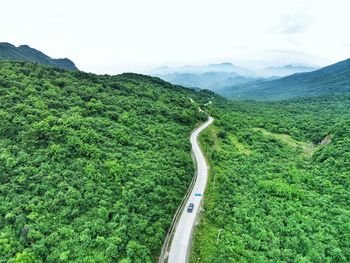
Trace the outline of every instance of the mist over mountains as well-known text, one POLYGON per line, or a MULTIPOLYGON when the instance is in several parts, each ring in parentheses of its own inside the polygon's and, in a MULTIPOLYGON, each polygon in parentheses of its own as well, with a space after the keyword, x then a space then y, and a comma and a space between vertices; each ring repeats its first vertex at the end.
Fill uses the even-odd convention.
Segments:
MULTIPOLYGON (((282 66, 272 66, 257 70, 253 70, 238 66, 228 62, 219 64, 197 65, 188 65, 176 68, 165 66, 157 68, 151 71, 150 75, 160 78, 173 84, 180 85, 185 87, 211 90, 223 96, 229 98, 245 100, 249 99, 260 100, 278 100, 306 96, 314 96, 346 92, 348 92, 350 87, 350 58, 332 65, 319 69, 315 67, 303 64, 289 64, 282 66)), ((33 62, 58 68, 74 71, 78 69, 70 59, 54 59, 40 51, 25 45, 17 46, 4 42, 0 44, 0 61, 20 61, 33 62)))
POLYGON ((230 98, 244 100, 281 100, 299 97, 310 96, 315 96, 348 92, 350 88, 350 59, 348 59, 320 69, 312 66, 301 64, 290 64, 282 66, 277 66, 267 67, 260 70, 251 70, 228 63, 193 66, 186 66, 178 68, 164 67, 159 68, 152 71, 152 75, 158 77, 171 83, 193 88, 209 89, 225 97, 230 98))
POLYGON ((231 63, 226 62, 226 63, 217 64, 201 65, 188 65, 181 67, 176 68, 165 66, 157 68, 151 71, 152 74, 157 74, 161 75, 175 73, 197 73, 197 74, 209 72, 227 72, 231 73, 234 72, 242 76, 251 76, 255 74, 251 71, 245 68, 234 65, 231 63))
POLYGON ((289 65, 281 66, 277 66, 267 67, 261 70, 258 70, 257 73, 259 76, 267 78, 272 77, 283 77, 297 73, 314 71, 318 69, 318 67, 308 65, 298 64, 287 64, 289 65))
POLYGON ((253 83, 257 81, 264 81, 278 78, 301 72, 309 72, 317 69, 317 68, 305 65, 293 64, 282 66, 269 67, 258 70, 253 70, 238 66, 231 63, 223 63, 219 64, 199 65, 197 66, 189 65, 177 68, 165 66, 157 68, 151 71, 151 75, 156 76, 171 83, 187 87, 207 89, 221 93, 219 91, 225 88, 248 83, 253 83))
POLYGON ((258 80, 240 85, 235 85, 218 90, 217 92, 222 95, 231 98, 262 100, 281 100, 299 97, 327 95, 331 94, 348 93, 350 90, 350 58, 317 70, 309 72, 299 73, 273 80, 258 80))

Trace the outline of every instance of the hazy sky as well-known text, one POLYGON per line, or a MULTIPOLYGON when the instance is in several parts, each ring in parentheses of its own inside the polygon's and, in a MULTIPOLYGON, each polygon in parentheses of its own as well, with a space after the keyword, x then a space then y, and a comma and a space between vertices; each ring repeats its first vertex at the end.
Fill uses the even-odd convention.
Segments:
POLYGON ((157 66, 228 62, 245 66, 260 67, 273 64, 302 63, 325 65, 350 57, 350 36, 349 32, 350 18, 350 0, 344 0, 20 0, 0 0, 0 41, 12 43, 16 45, 27 44, 53 57, 70 57, 82 70, 100 73, 117 73, 125 71, 143 71, 157 66))

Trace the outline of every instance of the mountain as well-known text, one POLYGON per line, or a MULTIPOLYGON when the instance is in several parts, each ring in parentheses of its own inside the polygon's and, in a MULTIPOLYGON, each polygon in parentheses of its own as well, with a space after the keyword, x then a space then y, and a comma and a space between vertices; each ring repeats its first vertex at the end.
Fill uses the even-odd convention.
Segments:
POLYGON ((60 59, 54 59, 37 50, 26 45, 22 45, 17 47, 11 44, 2 42, 0 45, 0 61, 22 61, 35 62, 41 64, 68 70, 79 70, 72 61, 66 58, 60 59))
POLYGON ((288 64, 290 65, 272 67, 268 67, 257 71, 257 74, 262 77, 274 77, 272 76, 278 77, 282 77, 294 74, 296 73, 309 72, 317 70, 318 68, 312 66, 295 64, 288 64))
POLYGON ((188 87, 199 87, 203 89, 207 89, 215 91, 221 88, 226 87, 231 85, 235 85, 248 82, 252 80, 252 78, 240 76, 234 72, 223 72, 211 71, 213 72, 195 73, 172 73, 161 75, 155 75, 160 78, 171 83, 188 87))
POLYGON ((0 62, 0 233, 0 246, 1 262, 155 262, 173 217, 191 181, 194 170, 190 152, 189 136, 194 127, 208 119, 206 114, 197 110, 210 100, 220 99, 210 91, 196 91, 172 85, 157 78, 130 73, 114 76, 89 74, 79 71, 68 71, 26 62, 6 62, 0 62))
POLYGON ((218 91, 219 94, 233 98, 265 100, 277 100, 308 96, 314 96, 331 94, 344 93, 350 92, 350 59, 348 59, 312 72, 300 73, 274 80, 259 80, 244 84, 224 88, 218 91))
POLYGON ((309 72, 317 69, 317 68, 305 65, 293 64, 277 67, 270 67, 259 70, 252 71, 232 64, 233 63, 222 63, 220 64, 214 64, 194 66, 190 65, 178 68, 173 68, 166 66, 155 69, 151 71, 151 75, 156 76, 171 83, 188 87, 194 87, 203 88, 219 92, 227 87, 254 84, 281 77, 301 72, 309 72))
POLYGON ((187 65, 182 67, 174 68, 166 66, 160 67, 155 69, 150 72, 148 72, 152 75, 164 75, 174 73, 185 73, 200 74, 208 72, 222 72, 231 73, 233 72, 237 74, 242 76, 246 76, 250 77, 254 75, 254 73, 247 69, 234 65, 231 63, 220 63, 220 64, 198 65, 197 66, 193 65, 187 65))
POLYGON ((248 70, 234 65, 230 63, 223 63, 219 64, 215 64, 195 66, 190 65, 178 68, 162 67, 156 69, 151 72, 151 75, 156 76, 164 80, 177 85, 181 85, 187 87, 193 87, 212 90, 215 91, 224 87, 245 83, 246 83, 256 79, 253 76, 254 74, 248 70))

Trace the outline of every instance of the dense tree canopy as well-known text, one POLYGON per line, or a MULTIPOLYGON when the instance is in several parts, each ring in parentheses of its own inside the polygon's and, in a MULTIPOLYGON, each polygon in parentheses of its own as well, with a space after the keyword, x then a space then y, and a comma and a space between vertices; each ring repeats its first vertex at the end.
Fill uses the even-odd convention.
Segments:
POLYGON ((190 155, 189 135, 192 129, 207 118, 206 114, 197 110, 210 100, 215 101, 207 106, 216 123, 203 134, 201 141, 211 166, 209 184, 205 198, 205 210, 201 224, 196 232, 192 262, 350 262, 350 173, 350 95, 329 96, 268 103, 246 102, 229 102, 208 91, 196 91, 169 84, 159 79, 135 74, 113 76, 71 72, 24 62, 0 62, 0 262, 155 262, 174 214, 193 176, 193 166, 190 155))
POLYGON ((205 103, 212 97, 212 93, 198 92, 171 85, 158 79, 134 74, 125 74, 117 76, 101 76, 79 72, 70 72, 23 62, 0 62, 0 262, 149 262, 154 261, 159 252, 174 213, 184 194, 193 174, 193 166, 190 155, 189 134, 196 124, 206 120, 205 114, 198 111, 198 103, 205 103), (191 104, 190 97, 196 102, 191 104))
POLYGON ((214 112, 217 119, 215 126, 209 129, 201 138, 211 165, 210 180, 205 201, 203 218, 195 237, 194 250, 192 257, 192 262, 337 262, 350 262, 350 106, 350 95, 343 95, 303 99, 270 103, 243 103, 233 102, 214 112))

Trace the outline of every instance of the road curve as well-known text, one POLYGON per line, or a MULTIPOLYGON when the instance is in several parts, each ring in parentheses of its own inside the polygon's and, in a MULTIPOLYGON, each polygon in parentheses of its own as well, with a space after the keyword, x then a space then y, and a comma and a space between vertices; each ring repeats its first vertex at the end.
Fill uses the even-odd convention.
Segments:
POLYGON ((205 158, 201 150, 197 140, 199 134, 211 124, 215 120, 211 117, 209 117, 207 122, 204 123, 191 134, 190 140, 192 147, 193 154, 196 161, 197 177, 192 191, 185 205, 180 217, 177 225, 175 231, 171 244, 169 254, 168 263, 184 263, 188 262, 188 254, 191 244, 191 239, 197 216, 200 210, 200 207, 204 192, 207 183, 208 171, 208 166, 206 162, 205 158), (193 212, 188 214, 187 209, 190 203, 194 204, 193 212))

